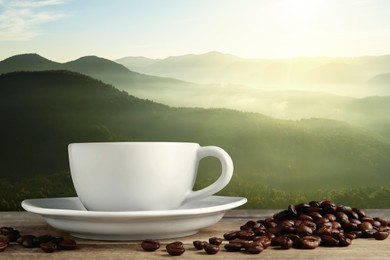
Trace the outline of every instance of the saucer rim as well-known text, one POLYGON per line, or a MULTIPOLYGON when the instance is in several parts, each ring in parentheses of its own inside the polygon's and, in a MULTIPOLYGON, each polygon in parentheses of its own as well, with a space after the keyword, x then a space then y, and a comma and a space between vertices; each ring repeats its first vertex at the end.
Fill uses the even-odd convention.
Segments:
POLYGON ((174 216, 199 215, 224 211, 244 205, 248 201, 246 197, 222 196, 213 195, 201 200, 208 200, 216 198, 229 200, 220 204, 209 206, 184 209, 180 208, 179 209, 163 210, 139 211, 91 211, 79 209, 60 209, 44 207, 44 205, 33 205, 37 203, 44 203, 44 201, 67 200, 73 200, 80 201, 78 197, 67 197, 49 198, 27 199, 22 201, 21 205, 26 211, 46 216, 89 217, 103 217, 107 218, 126 217, 151 217, 174 216))

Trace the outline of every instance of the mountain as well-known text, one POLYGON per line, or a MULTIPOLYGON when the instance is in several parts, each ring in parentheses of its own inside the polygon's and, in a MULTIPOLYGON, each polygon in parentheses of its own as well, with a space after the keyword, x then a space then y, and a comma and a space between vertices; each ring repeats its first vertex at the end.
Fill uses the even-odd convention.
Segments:
POLYGON ((0 74, 3 73, 18 71, 31 71, 54 70, 67 70, 84 74, 100 80, 106 83, 117 86, 117 88, 131 92, 133 89, 138 90, 166 88, 176 88, 189 87, 194 85, 190 83, 168 78, 154 76, 150 76, 131 71, 123 65, 114 62, 110 60, 94 56, 87 56, 65 63, 59 63, 51 61, 36 54, 22 54, 20 55, 13 56, 0 62, 0 74))
POLYGON ((19 54, 21 55, 16 55, 8 58, 0 62, 0 74, 5 73, 17 71, 26 71, 45 70, 60 69, 61 65, 62 64, 47 59, 43 57, 36 54, 19 54))
MULTIPOLYGON (((346 94, 354 95, 364 93, 365 87, 369 79, 381 73, 387 72, 385 68, 389 68, 390 64, 390 55, 359 57, 303 57, 280 59, 247 59, 227 54, 216 52, 210 52, 205 54, 193 55, 187 55, 171 57, 143 66, 132 68, 136 71, 150 75, 169 77, 192 82, 206 84, 241 84, 258 88, 279 88, 301 90, 321 91, 330 93, 347 95, 346 94), (347 88, 344 90, 345 84, 347 88)), ((370 95, 381 94, 385 93, 376 93, 374 89, 370 95)), ((384 94, 390 94, 389 91, 384 94)))
POLYGON ((121 74, 132 73, 136 75, 140 74, 132 72, 122 65, 116 63, 110 60, 102 58, 95 56, 85 56, 80 58, 73 61, 67 62, 63 64, 63 69, 65 69, 78 72, 86 75, 93 74, 97 75, 102 73, 105 74, 121 74))
MULTIPOLYGON (((94 56, 82 57, 76 60, 64 63, 53 62, 36 54, 27 54, 14 56, 0 62, 0 74, 9 71, 59 69, 73 71, 87 75, 113 85, 118 88, 138 97, 152 100, 172 106, 187 107, 226 108, 260 113, 282 119, 297 120, 305 118, 325 118, 344 121, 371 130, 390 141, 389 126, 390 116, 382 113, 367 114, 363 109, 359 109, 357 105, 349 105, 360 99, 351 97, 330 94, 325 92, 286 90, 261 90, 243 85, 227 84, 195 84, 167 78, 150 76, 134 72, 119 64, 112 61, 94 56)), ((310 81, 315 82, 316 78, 322 77, 323 82, 328 81, 326 88, 342 88, 337 84, 331 84, 331 82, 344 81, 343 89, 347 89, 346 83, 357 77, 354 73, 357 64, 369 64, 373 66, 375 60, 379 59, 379 64, 386 64, 387 57, 365 57, 350 59, 339 59, 339 63, 330 63, 329 58, 308 59, 301 58, 301 64, 310 64, 310 68, 317 68, 310 71, 311 77, 306 77, 308 87, 310 81), (355 65, 349 64, 351 59, 355 65), (339 75, 336 71, 343 71, 339 75), (319 66, 322 61, 325 65, 319 66)), ((190 67, 196 64, 205 64, 208 59, 214 68, 220 68, 225 64, 229 63, 228 69, 239 70, 238 64, 248 64, 245 59, 216 52, 212 52, 201 55, 189 55, 169 58, 169 62, 173 68, 185 61, 188 73, 193 73, 190 67)), ((271 73, 279 70, 279 74, 288 69, 282 60, 272 62, 272 70, 266 73, 269 80, 277 76, 271 73)), ((279 77, 280 84, 288 87, 293 81, 286 81, 286 77, 279 77)), ((352 83, 349 87, 352 91, 356 91, 356 86, 352 83)), ((303 71, 303 67, 295 66, 303 71)), ((363 105, 362 101, 355 104, 363 105)), ((373 85, 369 88, 378 88, 373 85)))
POLYGON ((181 56, 172 56, 167 58, 142 67, 133 68, 137 71, 142 71, 150 75, 157 75, 165 77, 171 77, 167 75, 175 75, 174 78, 187 81, 201 83, 224 83, 219 76, 214 80, 213 75, 224 70, 225 67, 234 62, 240 61, 241 58, 228 54, 224 54, 219 52, 214 51, 203 54, 197 55, 190 54, 181 56))
POLYGON ((134 57, 128 56, 130 57, 124 57, 116 60, 114 61, 125 66, 130 69, 148 66, 153 64, 154 63, 159 61, 161 59, 152 59, 145 57, 137 56, 139 57, 134 57))
POLYGON ((386 73, 385 73, 377 75, 371 78, 371 79, 368 81, 374 85, 379 86, 389 86, 390 82, 390 72, 386 73))
MULTIPOLYGON (((216 145, 225 149, 233 158, 235 169, 233 180, 221 194, 236 196, 247 196, 253 207, 259 206, 267 195, 272 201, 281 197, 275 196, 275 191, 288 192, 282 203, 291 202, 291 193, 298 199, 316 191, 318 196, 325 196, 325 191, 331 189, 342 193, 347 189, 371 186, 380 187, 390 184, 390 160, 390 145, 368 131, 339 121, 323 119, 310 119, 294 121, 276 119, 259 114, 224 109, 174 108, 150 101, 137 98, 95 79, 73 72, 59 70, 52 71, 6 73, 0 75, 0 136, 1 140, 0 153, 2 160, 0 167, 0 191, 5 205, 16 205, 18 200, 40 196, 68 196, 72 192, 67 153, 67 144, 74 142, 114 141, 167 141, 196 142, 202 145, 216 145)), ((218 174, 219 163, 212 159, 204 159, 201 163, 197 187, 201 187, 216 178, 218 174)), ((356 197, 368 195, 362 191, 356 197)), ((386 197, 381 197, 380 202, 386 201, 386 197)))

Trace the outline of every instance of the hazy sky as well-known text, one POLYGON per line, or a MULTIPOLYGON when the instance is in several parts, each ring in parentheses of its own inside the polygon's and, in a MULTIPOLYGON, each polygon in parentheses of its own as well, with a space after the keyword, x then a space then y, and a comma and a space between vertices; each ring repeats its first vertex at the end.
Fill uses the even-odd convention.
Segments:
POLYGON ((192 53, 197 54, 215 50, 244 57, 260 58, 302 56, 349 56, 390 54, 390 0, 384 0, 109 0, 0 0, 0 60, 16 54, 25 53, 36 53, 56 61, 69 61, 85 55, 95 55, 111 59, 115 59, 127 56, 145 56, 153 58, 161 58, 192 53))

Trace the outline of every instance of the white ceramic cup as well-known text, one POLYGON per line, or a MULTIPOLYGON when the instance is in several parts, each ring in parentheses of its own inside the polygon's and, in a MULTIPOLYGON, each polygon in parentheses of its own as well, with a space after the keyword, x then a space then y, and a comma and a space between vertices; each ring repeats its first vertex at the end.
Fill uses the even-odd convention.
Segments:
POLYGON ((167 210, 177 208, 185 202, 205 198, 223 189, 229 182, 233 173, 233 163, 229 155, 221 148, 214 146, 207 146, 203 147, 195 143, 153 142, 104 142, 102 143, 72 143, 68 147, 71 175, 76 192, 80 200, 87 210, 96 211, 128 211, 151 210, 167 210), (206 156, 216 157, 220 160, 222 167, 222 172, 219 178, 209 186, 197 191, 192 191, 197 175, 199 161, 206 156))

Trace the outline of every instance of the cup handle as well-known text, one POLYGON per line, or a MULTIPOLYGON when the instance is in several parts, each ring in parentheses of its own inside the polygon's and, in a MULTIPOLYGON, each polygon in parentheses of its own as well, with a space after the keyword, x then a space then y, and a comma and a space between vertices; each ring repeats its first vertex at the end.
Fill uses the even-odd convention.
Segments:
POLYGON ((199 147, 197 153, 197 163, 203 158, 210 156, 215 157, 220 160, 222 168, 221 174, 219 178, 215 182, 208 186, 200 190, 190 192, 185 201, 187 202, 192 200, 196 200, 204 198, 214 194, 221 190, 228 184, 232 177, 233 173, 233 163, 231 158, 227 152, 220 148, 215 146, 206 146, 202 147, 199 147))

